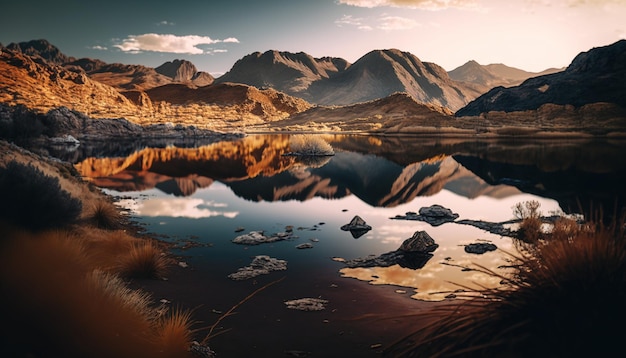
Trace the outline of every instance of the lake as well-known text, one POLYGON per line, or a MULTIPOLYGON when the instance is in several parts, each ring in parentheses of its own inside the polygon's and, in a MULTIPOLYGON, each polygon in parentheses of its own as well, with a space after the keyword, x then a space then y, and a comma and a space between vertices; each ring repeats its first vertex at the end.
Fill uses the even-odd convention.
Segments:
POLYGON ((133 218, 164 240, 178 244, 175 252, 184 256, 180 264, 199 268, 223 278, 249 264, 254 256, 263 255, 287 261, 287 273, 305 281, 314 277, 357 279, 375 285, 393 285, 398 292, 419 300, 438 301, 451 298, 462 288, 495 287, 501 279, 463 268, 478 264, 497 271, 511 263, 510 254, 518 254, 512 238, 495 235, 475 227, 452 222, 434 226, 422 221, 394 219, 436 204, 448 208, 462 219, 501 222, 514 219, 513 208, 518 202, 537 201, 543 214, 590 215, 594 209, 609 213, 624 204, 626 175, 625 142, 618 140, 580 140, 462 139, 319 135, 335 149, 335 156, 306 160, 283 155, 289 151, 290 135, 250 135, 238 140, 213 143, 110 143, 84 146, 73 152, 65 153, 84 177, 118 199, 118 204, 128 210, 133 218), (347 268, 342 261, 394 251, 417 231, 426 231, 439 246, 421 268, 403 266, 347 268), (266 236, 291 231, 285 240, 257 245, 241 245, 231 242, 235 237, 253 231, 263 232, 266 236), (361 217, 372 229, 358 238, 340 228, 356 216, 361 217), (478 254, 467 253, 464 249, 467 244, 494 243, 499 250, 478 254), (295 248, 305 242, 309 248, 295 248))

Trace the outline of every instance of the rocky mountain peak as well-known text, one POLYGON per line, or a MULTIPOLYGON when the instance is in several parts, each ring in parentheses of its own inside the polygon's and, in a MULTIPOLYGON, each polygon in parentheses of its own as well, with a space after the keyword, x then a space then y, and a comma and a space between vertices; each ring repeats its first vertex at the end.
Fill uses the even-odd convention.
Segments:
POLYGON ((55 64, 61 65, 75 60, 75 59, 64 54, 56 47, 43 38, 38 40, 32 40, 27 42, 11 43, 7 45, 7 49, 19 52, 29 56, 39 56, 48 61, 55 64))
POLYGON ((194 64, 189 61, 185 60, 175 59, 175 60, 166 62, 163 64, 155 68, 156 72, 163 75, 167 76, 171 78, 175 81, 180 82, 190 81, 198 71, 194 64))
POLYGON ((621 40, 611 45, 592 49, 577 55, 565 71, 529 78, 519 85, 507 88, 497 87, 477 98, 465 107, 456 112, 455 116, 475 116, 485 113, 497 111, 511 112, 518 111, 537 110, 545 104, 570 105, 576 108, 595 103, 609 103, 626 108, 626 90, 623 85, 626 80, 626 40, 621 40))

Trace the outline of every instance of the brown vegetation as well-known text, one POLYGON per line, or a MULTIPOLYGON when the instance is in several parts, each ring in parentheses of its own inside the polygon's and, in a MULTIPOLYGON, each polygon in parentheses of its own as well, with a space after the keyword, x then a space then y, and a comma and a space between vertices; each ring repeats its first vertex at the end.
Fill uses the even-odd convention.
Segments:
MULTIPOLYGON (((391 349, 394 356, 465 357, 528 357, 532 356, 553 357, 580 356, 620 356, 624 354, 622 323, 626 317, 623 303, 626 298, 626 238, 623 218, 607 226, 593 222, 581 225, 571 219, 561 218, 548 233, 537 233, 534 237, 543 237, 532 245, 523 245, 527 250, 522 256, 516 257, 517 263, 512 274, 505 277, 478 267, 486 274, 499 276, 503 281, 503 288, 479 291, 480 296, 471 298, 460 304, 451 304, 439 307, 429 313, 429 317, 439 317, 436 322, 402 340, 391 349)), ((540 229, 533 223, 525 227, 540 229)))
MULTIPOLYGON (((188 350, 192 323, 190 315, 179 310, 169 314, 164 308, 154 303, 149 294, 141 290, 131 289, 121 277, 162 277, 170 260, 157 243, 144 238, 132 236, 133 228, 102 193, 89 190, 87 185, 60 168, 62 164, 50 162, 23 150, 8 146, 0 154, 0 169, 8 164, 29 162, 38 172, 33 180, 54 178, 59 190, 69 193, 87 209, 78 212, 82 220, 66 222, 62 226, 52 230, 45 226, 36 231, 31 231, 39 217, 31 217, 27 223, 4 216, 0 223, 0 305, 3 309, 0 325, 0 356, 68 357, 183 357, 190 354, 188 350)), ((37 206, 37 198, 27 197, 24 203, 37 206)))

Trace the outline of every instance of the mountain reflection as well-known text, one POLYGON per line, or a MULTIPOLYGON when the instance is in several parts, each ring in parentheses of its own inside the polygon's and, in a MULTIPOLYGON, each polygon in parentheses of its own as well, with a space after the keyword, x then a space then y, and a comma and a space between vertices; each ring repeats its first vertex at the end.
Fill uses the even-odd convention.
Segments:
POLYGON ((248 137, 235 141, 225 141, 195 148, 144 148, 122 158, 90 157, 74 165, 81 175, 100 187, 122 191, 138 191, 153 188, 178 196, 189 196, 198 189, 207 187, 217 180, 229 186, 236 195, 251 201, 279 201, 296 200, 303 201, 316 197, 337 199, 353 194, 370 205, 380 207, 392 207, 409 202, 416 197, 432 195, 447 187, 469 197, 492 194, 498 196, 517 193, 509 188, 489 185, 456 162, 451 156, 442 154, 409 164, 403 165, 388 159, 384 156, 339 149, 334 157, 326 157, 319 161, 300 161, 295 157, 282 155, 288 152, 288 136, 259 136, 248 137))
POLYGON ((236 195, 251 201, 267 201, 308 200, 315 197, 334 199, 354 195, 371 206, 392 207, 410 202, 417 197, 433 195, 445 189, 469 198, 485 195, 500 197, 525 192, 556 199, 566 212, 574 212, 582 206, 590 206, 594 201, 607 208, 623 208, 626 188, 622 185, 626 176, 626 160, 623 155, 626 145, 621 141, 564 141, 476 140, 328 135, 324 137, 335 148, 336 156, 313 162, 304 162, 283 154, 289 152, 289 135, 251 135, 235 141, 224 141, 192 148, 168 147, 140 149, 124 157, 90 156, 74 165, 81 175, 100 187, 122 191, 137 191, 155 188, 176 196, 189 196, 198 189, 208 187, 216 180, 230 187, 236 195))

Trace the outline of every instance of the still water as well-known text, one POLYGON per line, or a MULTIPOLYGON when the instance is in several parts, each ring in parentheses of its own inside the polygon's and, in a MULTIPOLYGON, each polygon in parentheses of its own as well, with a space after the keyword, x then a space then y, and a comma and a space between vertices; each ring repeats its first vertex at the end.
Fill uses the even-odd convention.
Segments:
POLYGON ((610 214, 624 206, 626 174, 625 142, 617 140, 489 140, 321 135, 334 148, 335 156, 303 161, 283 154, 290 151, 289 135, 250 135, 239 140, 210 143, 112 143, 84 146, 65 155, 85 178, 115 197, 148 231, 176 244, 187 265, 200 268, 210 274, 225 277, 250 263, 255 255, 266 255, 289 262, 287 272, 305 282, 314 277, 329 277, 335 280, 358 279, 364 284, 389 285, 417 300, 441 301, 463 287, 495 287, 501 279, 462 268, 478 264, 504 274, 517 247, 512 239, 453 222, 433 226, 425 222, 391 219, 436 204, 449 209, 463 219, 502 222, 513 219, 513 206, 535 199, 544 215, 559 213, 587 216, 599 208, 610 214), (342 261, 394 251, 417 231, 426 231, 439 246, 422 268, 410 268, 394 265, 387 267, 347 268, 342 261), (238 245, 231 241, 236 237, 254 230, 269 235, 290 230, 294 232, 288 240, 256 245, 238 245), (357 215, 373 228, 358 238, 339 228, 357 215), (499 249, 479 255, 465 252, 465 244, 491 242, 499 249), (313 248, 297 249, 301 243, 310 243, 313 248))

